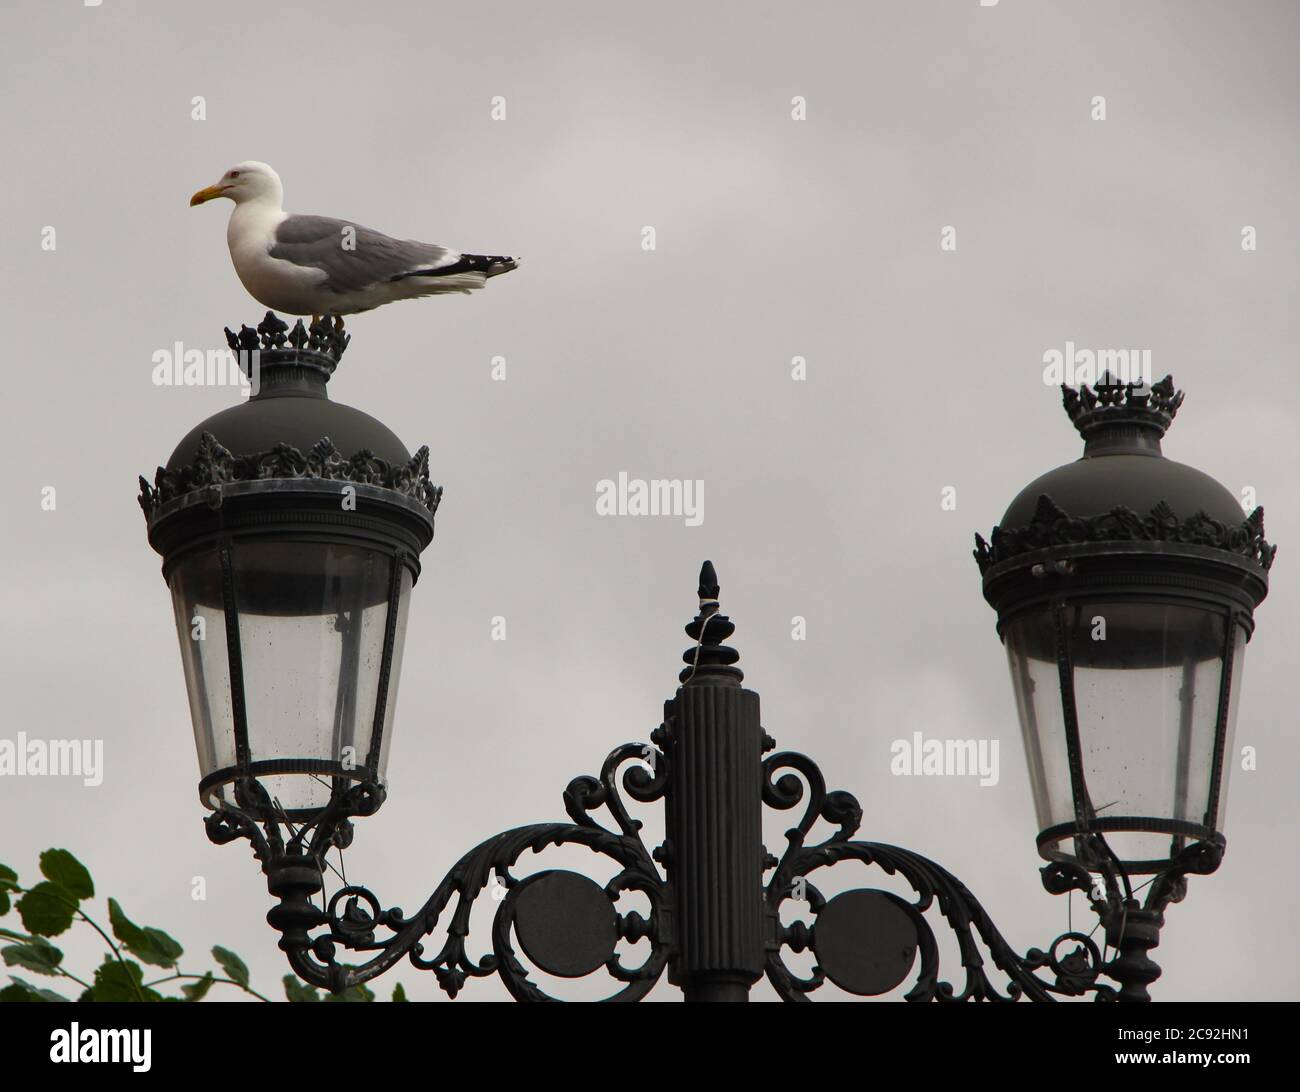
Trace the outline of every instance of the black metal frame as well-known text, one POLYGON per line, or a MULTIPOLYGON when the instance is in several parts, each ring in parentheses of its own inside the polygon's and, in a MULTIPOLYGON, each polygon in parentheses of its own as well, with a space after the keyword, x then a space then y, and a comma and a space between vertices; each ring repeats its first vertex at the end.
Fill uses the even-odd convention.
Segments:
POLYGON ((1121 869, 1106 869, 1103 896, 1087 870, 1058 860, 1042 868, 1043 884, 1051 894, 1085 891, 1116 953, 1110 960, 1084 932, 1066 932, 1044 949, 1015 952, 966 885, 934 861, 901 847, 855 840, 863 810, 849 792, 829 791, 815 762, 800 753, 780 752, 759 725, 758 695, 742 688, 737 653, 721 644, 735 628, 718 610, 716 577, 707 562, 701 575, 701 611, 686 631, 697 643, 685 653, 682 684, 649 744, 626 743, 609 753, 598 776, 574 778, 562 797, 571 822, 536 823, 494 835, 463 856, 414 915, 387 907, 365 886, 344 885, 319 906, 328 851, 351 844, 353 816, 373 814, 382 800, 382 788, 364 784, 337 795, 330 807, 300 828, 285 816, 258 821, 268 803, 255 779, 240 783, 239 807, 222 806, 205 821, 214 843, 248 838, 279 904, 268 915, 294 972, 306 982, 335 992, 372 980, 403 960, 434 973, 441 988, 454 998, 469 979, 497 975, 517 1001, 556 1000, 531 978, 516 946, 543 972, 576 978, 604 967, 619 988, 607 1001, 636 1001, 645 996, 666 970, 689 1000, 742 1000, 763 974, 786 1001, 807 1001, 828 979, 855 994, 880 995, 905 981, 920 956, 908 1001, 1045 1001, 1091 994, 1102 1000, 1148 1000, 1147 987, 1160 973, 1145 952, 1156 944, 1164 908, 1184 895, 1186 874, 1212 872, 1223 855, 1221 838, 1191 846, 1152 883, 1145 906, 1137 903, 1121 869), (621 869, 603 888, 569 870, 546 870, 521 878, 512 873, 525 851, 580 844, 615 861, 621 869), (906 880, 917 897, 911 903, 886 890, 856 889, 827 900, 807 877, 844 860, 874 866, 906 880), (495 876, 504 891, 492 925, 490 954, 474 959, 465 948, 473 905, 495 876), (935 905, 956 937, 966 978, 960 988, 940 978, 939 947, 924 912, 935 905), (761 807, 792 810, 805 803, 779 860, 761 845, 761 807), (644 845, 623 795, 641 804, 664 800, 668 837, 653 852, 644 845), (616 943, 648 939, 650 952, 638 966, 625 966, 616 943), (810 978, 793 972, 782 955, 811 950, 818 961, 810 978), (639 892, 649 900, 649 914, 619 913, 616 903, 625 892, 639 892), (802 897, 814 922, 782 923, 782 909, 802 897), (426 939, 437 931, 454 896, 456 901, 436 953, 426 956, 426 939), (988 976, 980 945, 1008 981, 1000 990, 988 976), (808 841, 819 820, 835 828, 824 840, 808 841), (339 961, 343 950, 368 957, 356 967, 339 961), (604 808, 613 825, 600 824, 592 813, 604 808))

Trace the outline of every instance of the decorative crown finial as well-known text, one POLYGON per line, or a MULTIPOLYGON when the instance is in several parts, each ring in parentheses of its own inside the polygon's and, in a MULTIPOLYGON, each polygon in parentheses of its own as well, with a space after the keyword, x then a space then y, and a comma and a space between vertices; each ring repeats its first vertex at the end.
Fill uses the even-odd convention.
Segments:
POLYGON ((700 604, 697 616, 685 627, 685 631, 697 644, 683 653, 683 660, 688 666, 679 673, 681 685, 738 685, 743 679, 743 671, 735 665, 739 659, 739 652, 720 643, 735 633, 735 627, 728 617, 720 613, 718 598, 720 587, 712 561, 706 560, 701 567, 698 590, 700 604))
POLYGON ((307 327, 300 317, 292 328, 269 310, 255 329, 243 324, 237 334, 226 326, 225 333, 229 348, 236 354, 258 352, 261 366, 277 364, 297 364, 315 367, 328 377, 338 364, 350 341, 350 336, 326 317, 319 317, 307 327))
POLYGON ((1107 369, 1092 388, 1082 383, 1077 391, 1065 384, 1061 386, 1064 407, 1078 431, 1085 439, 1098 428, 1114 424, 1130 424, 1156 430, 1159 436, 1167 430, 1183 401, 1184 392, 1175 390, 1171 374, 1154 384, 1140 383, 1123 383, 1107 369))

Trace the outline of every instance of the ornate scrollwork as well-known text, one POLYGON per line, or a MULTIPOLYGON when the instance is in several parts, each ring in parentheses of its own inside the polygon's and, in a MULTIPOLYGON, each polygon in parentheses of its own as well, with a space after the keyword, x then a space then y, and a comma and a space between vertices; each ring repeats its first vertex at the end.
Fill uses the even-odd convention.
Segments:
MULTIPOLYGON (((526 851, 538 853, 553 845, 582 845, 615 861, 621 868, 600 891, 608 903, 608 922, 588 894, 563 925, 595 934, 582 937, 584 953, 601 952, 601 965, 622 987, 606 1001, 636 1001, 645 995, 660 977, 671 952, 667 886, 640 837, 641 822, 629 816, 621 792, 644 804, 664 796, 669 769, 665 755, 649 745, 630 743, 615 749, 605 760, 599 777, 575 777, 563 795, 570 822, 532 824, 495 835, 465 854, 416 913, 407 917, 399 907, 385 908, 368 888, 351 884, 333 893, 322 910, 308 901, 321 887, 305 892, 300 888, 304 866, 322 870, 324 855, 348 830, 348 816, 370 807, 371 785, 332 806, 286 842, 275 821, 257 825, 237 807, 224 807, 207 819, 209 837, 220 843, 248 836, 281 905, 272 911, 272 923, 285 933, 281 943, 296 974, 313 985, 337 991, 378 977, 406 956, 416 968, 433 972, 441 988, 454 998, 469 979, 498 975, 516 1000, 556 1000, 534 983, 516 951, 514 937, 525 923, 542 935, 553 927, 557 890, 552 877, 576 874, 549 872, 519 878, 511 872, 526 851), (494 878, 503 894, 493 922, 491 952, 476 959, 466 951, 473 905, 494 878), (649 939, 650 954, 640 966, 626 967, 613 947, 618 938, 633 942, 649 939), (642 893, 649 902, 649 915, 618 913, 615 903, 626 892, 642 893), (445 939, 435 953, 427 956, 425 941, 444 922, 445 939), (356 967, 339 963, 339 950, 372 954, 356 967), (592 813, 603 807, 613 819, 614 829, 599 823, 592 813), (649 760, 653 772, 637 764, 618 774, 621 767, 636 760, 649 760), (524 900, 525 892, 547 891, 548 898, 524 900), (455 897, 449 919, 443 915, 455 897), (277 880, 290 875, 294 883, 277 880)), ((559 973, 570 973, 561 958, 559 973)))
MULTIPOLYGON (((337 992, 377 977, 406 957, 415 968, 432 971, 441 988, 454 998, 470 979, 497 975, 517 1001, 557 1001, 534 981, 516 946, 521 943, 531 965, 562 977, 583 977, 602 967, 621 987, 607 1001, 638 1001, 650 991, 675 953, 673 892, 640 838, 641 823, 629 815, 622 794, 645 804, 665 797, 671 780, 667 757, 653 747, 629 742, 610 753, 597 777, 575 777, 563 794, 570 822, 536 823, 497 834, 465 854, 416 914, 408 916, 359 885, 345 885, 317 907, 326 853, 351 843, 351 817, 373 813, 382 801, 383 788, 362 783, 337 796, 314 820, 297 829, 288 819, 255 821, 249 813, 265 814, 271 802, 255 779, 236 783, 236 801, 207 817, 208 835, 217 844, 247 837, 280 903, 268 914, 296 975, 314 985, 337 992), (552 869, 517 877, 513 870, 525 853, 560 845, 582 845, 615 861, 621 869, 602 887, 574 872, 552 869), (475 959, 467 949, 472 907, 494 879, 498 906, 491 929, 491 951, 475 959), (638 966, 625 966, 615 944, 649 939, 650 955, 638 966), (643 894, 650 913, 618 913, 616 903, 627 892, 643 894), (340 963, 340 952, 364 953, 370 958, 355 966, 340 963), (441 925, 444 938, 431 955, 425 942, 441 925), (604 808, 614 825, 603 825, 592 813, 604 808)), ((768 756, 761 768, 763 803, 780 811, 805 806, 780 859, 768 857, 771 878, 763 889, 770 930, 764 973, 785 1001, 806 1001, 829 980, 852 993, 877 996, 904 982, 920 957, 906 1001, 1047 1001, 1093 993, 1097 1000, 1140 999, 1160 971, 1144 954, 1156 942, 1164 907, 1183 896, 1186 875, 1212 873, 1222 855, 1222 840, 1192 844, 1152 884, 1144 907, 1135 900, 1122 872, 1104 872, 1105 897, 1098 893, 1092 873, 1071 862, 1051 862, 1042 869, 1043 886, 1053 894, 1083 890, 1100 917, 1117 955, 1109 961, 1088 934, 1070 931, 1021 955, 1008 944, 971 891, 952 873, 918 853, 892 845, 854 840, 863 812, 852 793, 828 790, 817 764, 803 754, 784 752, 768 756), (853 860, 906 880, 916 897, 910 902, 889 891, 858 888, 828 900, 810 879, 818 869, 853 860), (940 977, 939 946, 926 914, 935 904, 957 941, 965 979, 960 988, 940 977), (807 978, 794 974, 781 957, 785 949, 814 952, 817 962, 807 978), (790 900, 804 901, 814 920, 781 924, 780 908, 790 900), (820 819, 835 827, 828 838, 809 844, 808 835, 820 819), (986 972, 986 958, 1009 979, 1000 989, 986 972), (1103 974, 1122 983, 1122 991, 1098 981, 1103 974)))
MULTIPOLYGON (((641 823, 629 815, 622 794, 644 804, 666 797, 671 781, 669 759, 653 746, 628 743, 610 752, 598 777, 577 776, 562 794, 571 822, 536 823, 494 835, 464 855, 415 915, 387 907, 366 887, 347 884, 317 907, 327 852, 351 843, 351 817, 372 814, 383 801, 381 786, 360 783, 339 794, 314 819, 297 829, 288 819, 254 820, 274 809, 263 787, 251 778, 235 783, 236 804, 225 804, 206 819, 209 838, 219 844, 247 837, 280 903, 268 914, 295 973, 305 981, 336 992, 378 977, 406 956, 415 968, 432 971, 441 988, 454 998, 470 979, 498 975, 517 1001, 557 1001, 534 981, 517 945, 534 967, 561 977, 584 977, 602 967, 621 986, 608 1001, 635 1001, 645 997, 677 954, 674 893, 640 838, 641 823), (552 869, 517 877, 513 870, 526 851, 579 844, 616 862, 620 869, 603 887, 575 872, 552 869), (500 902, 492 923, 490 952, 475 959, 467 949, 472 907, 496 877, 493 898, 500 902), (637 967, 623 964, 616 942, 650 940, 650 953, 637 967), (650 913, 619 913, 616 904, 629 891, 645 896, 650 913), (340 951, 370 956, 356 967, 339 962, 340 951), (441 925, 444 938, 435 952, 426 954, 426 941, 441 925), (593 813, 604 808, 614 826, 602 825, 593 813)), ((767 858, 772 874, 763 891, 770 929, 764 972, 781 999, 807 1002, 828 980, 857 995, 883 995, 904 982, 920 957, 906 1001, 1048 1001, 1091 994, 1098 1000, 1147 1000, 1146 988, 1160 973, 1145 954, 1157 941, 1164 908, 1184 895, 1187 875, 1213 873, 1224 853, 1222 838, 1191 844, 1151 884, 1144 904, 1138 903, 1122 869, 1104 867, 1099 878, 1074 862, 1051 862, 1040 870, 1049 893, 1085 892, 1116 954, 1109 961, 1088 934, 1069 930, 1045 948, 1018 953, 1005 940, 977 899, 957 877, 927 857, 893 845, 855 840, 863 812, 852 793, 827 790, 819 767, 805 755, 785 751, 769 756, 761 765, 762 801, 778 811, 805 806, 780 858, 767 858), (809 877, 841 861, 855 861, 906 880, 916 897, 910 902, 889 891, 858 888, 827 899, 809 877), (939 946, 926 914, 935 905, 957 941, 965 979, 960 988, 940 977, 939 946), (816 964, 807 978, 794 974, 781 957, 785 948, 815 954, 816 964), (790 900, 803 901, 814 920, 781 924, 781 907, 790 900), (824 840, 809 844, 808 836, 819 819, 835 828, 824 840), (986 958, 1007 977, 1000 989, 986 971, 986 958), (1119 990, 1098 980, 1104 975, 1122 984, 1119 990)), ((1105 843, 1095 834, 1094 860, 1105 858, 1105 843)))
MULTIPOLYGON (((786 833, 788 844, 764 892, 775 934, 768 953, 766 975, 778 994, 787 1001, 805 1001, 826 982, 825 953, 818 950, 817 921, 810 927, 800 920, 786 927, 778 919, 781 905, 794 897, 797 884, 811 912, 819 919, 829 902, 807 878, 818 869, 849 860, 880 867, 886 874, 902 876, 917 896, 911 905, 891 897, 907 909, 921 963, 907 1001, 1014 1001, 1023 997, 1036 1001, 1054 1001, 1053 995, 1076 996, 1091 991, 1105 997, 1115 992, 1096 980, 1105 967, 1097 947, 1086 935, 1070 932, 1059 937, 1045 950, 1031 949, 1024 957, 1016 953, 1001 935, 982 906, 961 881, 933 861, 901 847, 853 840, 863 815, 856 799, 845 791, 827 791, 818 766, 805 755, 789 752, 770 755, 763 764, 765 804, 780 810, 794 809, 804 798, 807 783, 807 802, 800 822, 786 833), (924 914, 935 902, 958 942, 966 978, 960 993, 950 982, 940 980, 938 945, 924 914), (800 978, 780 958, 785 945, 796 951, 812 949, 820 961, 809 978, 800 978), (998 990, 987 975, 979 941, 1010 981, 1005 993, 998 990), (819 818, 838 828, 826 839, 810 846, 805 839, 819 818), (1052 982, 1037 976, 1034 972, 1046 966, 1056 976, 1052 982), (775 776, 782 769, 796 770, 804 781, 789 773, 775 776), (1070 951, 1061 950, 1072 941, 1076 946, 1070 951)), ((864 925, 856 934, 837 926, 836 947, 852 948, 853 963, 877 959, 871 947, 879 929, 864 925)))

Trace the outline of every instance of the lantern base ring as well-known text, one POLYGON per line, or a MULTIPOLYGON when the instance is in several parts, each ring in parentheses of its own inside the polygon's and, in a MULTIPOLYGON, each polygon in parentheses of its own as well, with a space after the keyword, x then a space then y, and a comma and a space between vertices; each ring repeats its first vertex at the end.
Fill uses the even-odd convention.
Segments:
POLYGON ((1073 822, 1057 824, 1042 831, 1037 837, 1037 845, 1041 856, 1046 860, 1077 864, 1101 873, 1111 864, 1110 857, 1104 853, 1085 862, 1077 853, 1071 853, 1053 847, 1070 839, 1083 839, 1086 844, 1091 834, 1135 833, 1167 834, 1181 843, 1173 848, 1169 856, 1144 860, 1120 860, 1123 870, 1130 875, 1159 874, 1171 868, 1173 862, 1189 844, 1211 843, 1223 836, 1202 824, 1179 820, 1137 816, 1098 816, 1084 823, 1073 822))
MULTIPOLYGON (((370 766, 344 764, 337 761, 318 759, 276 759, 250 762, 243 767, 232 766, 221 768, 205 776, 199 783, 199 797, 204 806, 215 812, 229 806, 229 802, 221 795, 225 786, 234 785, 238 794, 241 781, 280 776, 303 776, 332 782, 331 800, 356 785, 375 784, 379 781, 370 766)), ((256 821, 275 820, 302 823, 310 822, 321 813, 322 808, 284 808, 264 792, 265 803, 248 802, 240 805, 256 821)))

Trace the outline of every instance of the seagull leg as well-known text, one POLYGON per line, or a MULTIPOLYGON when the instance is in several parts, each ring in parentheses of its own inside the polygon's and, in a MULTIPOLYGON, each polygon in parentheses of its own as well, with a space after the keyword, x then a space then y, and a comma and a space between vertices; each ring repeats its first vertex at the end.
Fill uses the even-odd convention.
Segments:
POLYGON ((343 316, 335 314, 334 319, 335 331, 338 335, 344 332, 344 325, 343 316))
POLYGON ((314 327, 318 325, 320 321, 320 315, 316 314, 312 314, 311 327, 314 327))

